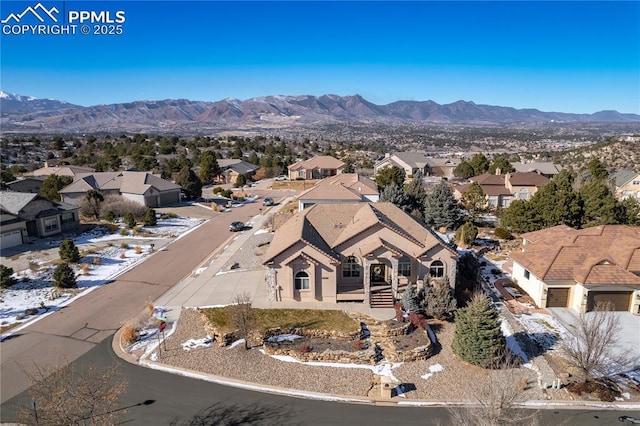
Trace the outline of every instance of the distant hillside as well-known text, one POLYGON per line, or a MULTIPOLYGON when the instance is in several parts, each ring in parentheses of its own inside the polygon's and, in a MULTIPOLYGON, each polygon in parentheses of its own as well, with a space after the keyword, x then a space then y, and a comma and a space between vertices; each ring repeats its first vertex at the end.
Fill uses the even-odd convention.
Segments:
POLYGON ((554 153, 554 161, 566 167, 570 166, 575 170, 585 169, 590 159, 597 157, 605 166, 610 173, 617 170, 623 169, 634 170, 640 174, 640 141, 629 141, 610 140, 575 149, 564 151, 554 153))
POLYGON ((3 131, 41 131, 45 129, 50 132, 143 131, 167 131, 196 132, 225 128, 273 128, 347 122, 395 124, 419 123, 504 124, 609 122, 610 123, 640 123, 640 115, 619 113, 615 111, 603 111, 592 114, 575 114, 485 105, 462 101, 441 105, 431 101, 400 101, 384 105, 373 104, 359 95, 347 96, 328 95, 318 96, 272 96, 253 98, 243 101, 231 98, 213 102, 183 100, 138 101, 117 104, 82 107, 59 101, 38 99, 0 92, 0 105, 3 131))

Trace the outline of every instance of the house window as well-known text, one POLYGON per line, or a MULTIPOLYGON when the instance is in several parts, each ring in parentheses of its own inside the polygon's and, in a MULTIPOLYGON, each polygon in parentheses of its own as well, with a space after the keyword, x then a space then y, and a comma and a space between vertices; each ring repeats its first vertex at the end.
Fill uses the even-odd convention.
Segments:
POLYGON ((398 275, 401 276, 406 277, 410 277, 411 275, 411 261, 407 256, 403 256, 403 257, 399 259, 398 266, 398 275))
POLYGON ((298 173, 298 178, 303 179, 307 178, 306 177, 306 171, 304 170, 299 170, 298 173))
POLYGON ((44 231, 47 232, 51 232, 59 229, 57 217, 53 217, 51 218, 45 218, 44 221, 44 231))
POLYGON ((529 279, 530 277, 530 273, 529 271, 525 269, 524 272, 524 277, 525 279, 529 279))
POLYGON ((61 222, 64 224, 75 221, 74 220, 74 213, 70 212, 71 213, 63 213, 61 216, 61 222))
POLYGON ((640 181, 634 181, 631 183, 635 186, 640 185, 640 181))
POLYGON ((348 256, 343 263, 342 268, 342 273, 343 277, 351 277, 356 278, 360 277, 360 265, 358 259, 354 256, 348 256))
POLYGON ((433 262, 432 261, 430 268, 430 276, 432 277, 439 278, 444 277, 444 265, 442 261, 437 260, 433 262))
POLYGON ((310 283, 309 276, 306 272, 302 271, 299 271, 295 276, 295 289, 298 290, 308 290, 310 286, 310 283))

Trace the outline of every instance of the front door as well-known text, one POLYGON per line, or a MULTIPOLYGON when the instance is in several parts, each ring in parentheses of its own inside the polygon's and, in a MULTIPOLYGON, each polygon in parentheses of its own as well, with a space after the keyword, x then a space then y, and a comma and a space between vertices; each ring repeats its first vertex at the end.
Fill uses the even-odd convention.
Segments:
POLYGON ((386 282, 386 265, 382 264, 373 264, 370 268, 370 282, 373 283, 386 282))

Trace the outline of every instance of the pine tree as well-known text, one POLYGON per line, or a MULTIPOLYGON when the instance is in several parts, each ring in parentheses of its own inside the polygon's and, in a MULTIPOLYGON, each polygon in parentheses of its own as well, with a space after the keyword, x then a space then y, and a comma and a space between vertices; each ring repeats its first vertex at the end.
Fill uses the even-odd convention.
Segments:
POLYGON ((68 263, 62 263, 57 266, 54 272, 53 276, 54 286, 60 288, 72 288, 76 286, 76 279, 75 274, 73 270, 68 263))
POLYGON ((402 209, 407 211, 408 206, 407 197, 402 188, 394 184, 390 184, 383 188, 380 194, 380 202, 390 202, 402 209))
POLYGON ((63 240, 59 246, 59 258, 67 262, 77 263, 80 259, 79 249, 74 244, 73 240, 63 240))
POLYGON ((206 183, 210 183, 218 176, 220 172, 220 168, 216 158, 212 151, 205 151, 200 157, 200 173, 199 177, 201 182, 206 183))
POLYGON ((425 288, 424 298, 421 303, 424 312, 428 315, 441 320, 447 319, 456 307, 456 300, 453 298, 448 280, 444 281, 433 286, 429 286, 425 288))
POLYGON ((584 205, 584 227, 596 226, 603 224, 616 224, 621 222, 624 218, 624 209, 611 192, 604 181, 600 180, 596 180, 589 183, 582 187, 579 193, 584 205))
POLYGON ((153 209, 148 208, 145 214, 144 221, 144 225, 147 226, 156 226, 157 224, 156 211, 153 209))
POLYGON ((389 185, 395 184, 399 187, 403 187, 405 175, 404 170, 396 166, 392 166, 390 167, 385 167, 379 170, 375 178, 376 183, 379 188, 383 188, 389 185))
POLYGON ((457 309, 455 317, 456 327, 452 347, 453 352, 462 359, 472 364, 487 368, 495 366, 501 362, 506 348, 506 342, 501 330, 497 310, 491 306, 489 297, 476 293, 466 308, 457 309))
POLYGON ((466 179, 473 177, 475 173, 473 166, 468 162, 466 160, 462 160, 459 165, 455 168, 453 172, 454 176, 459 178, 466 179))
POLYGON ((476 226, 471 222, 466 222, 457 229, 455 234, 455 238, 459 246, 463 248, 467 247, 473 244, 478 234, 478 230, 476 226))
POLYGON ((44 180, 40 189, 40 195, 50 200, 55 201, 61 201, 61 197, 58 191, 73 182, 73 178, 69 176, 60 176, 53 174, 44 180))
POLYGON ((409 283, 406 288, 402 296, 402 304, 404 309, 408 314, 417 313, 421 312, 421 306, 418 294, 417 295, 415 284, 409 283))
POLYGON ((480 153, 476 153, 472 158, 470 164, 474 170, 474 175, 480 175, 486 172, 489 168, 489 161, 484 154, 480 153))
POLYGON ((410 212, 419 211, 421 212, 424 208, 424 204, 426 196, 426 192, 422 180, 422 174, 419 172, 417 172, 412 179, 408 184, 404 186, 404 192, 406 196, 407 202, 407 209, 404 211, 410 212))
POLYGON ((447 229, 454 229, 461 219, 462 213, 453 195, 453 191, 446 183, 442 181, 425 196, 424 220, 428 224, 436 228, 443 227, 447 229))
POLYGON ((176 177, 176 183, 181 186, 187 197, 187 198, 192 199, 200 197, 202 193, 202 184, 200 180, 196 174, 189 167, 185 165, 180 171, 176 177))

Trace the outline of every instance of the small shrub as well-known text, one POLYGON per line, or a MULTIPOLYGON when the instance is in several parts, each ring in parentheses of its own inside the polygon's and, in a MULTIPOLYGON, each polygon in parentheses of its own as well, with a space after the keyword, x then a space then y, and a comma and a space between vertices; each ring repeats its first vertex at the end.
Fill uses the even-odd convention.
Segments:
POLYGON ((29 261, 28 266, 31 271, 36 272, 40 269, 40 266, 38 262, 34 261, 29 261))
POLYGON ((137 254, 141 254, 142 252, 142 247, 140 246, 135 246, 135 253, 137 254))
POLYGON ((134 342, 138 339, 139 333, 135 328, 130 325, 126 325, 123 327, 122 334, 122 339, 128 344, 130 344, 134 342))
POLYGON ((126 255, 124 251, 120 254, 119 258, 121 259, 125 259, 126 257, 126 255))
POLYGON ((129 235, 129 231, 128 230, 123 228, 124 229, 121 229, 119 233, 121 236, 125 236, 129 235))
POLYGON ((307 353, 311 352, 313 348, 308 344, 302 344, 298 347, 298 351, 301 353, 307 353))
POLYGON ((130 229, 134 228, 136 225, 136 220, 134 214, 130 212, 126 212, 123 217, 123 221, 126 226, 130 229))
POLYGON ((76 286, 76 280, 75 273, 68 263, 62 263, 57 266, 54 272, 53 276, 54 286, 60 288, 72 288, 76 286))
POLYGON ((132 230, 134 234, 134 235, 138 235, 141 231, 141 226, 137 225, 133 227, 132 230))
POLYGON ((179 216, 177 214, 169 212, 170 213, 162 213, 161 215, 161 219, 165 219, 176 218, 179 216))
POLYGON ((104 213, 104 220, 114 223, 117 219, 117 217, 115 213, 111 210, 110 210, 104 213))
POLYGON ((99 257, 94 257, 92 260, 92 264, 95 266, 99 266, 101 263, 101 261, 99 257))
POLYGON ((7 267, 4 265, 0 265, 0 288, 6 288, 10 287, 16 283, 17 281, 15 277, 13 277, 14 272, 13 268, 7 267))
POLYGON ((84 275, 86 276, 90 275, 90 271, 89 264, 87 263, 83 263, 81 266, 81 267, 83 274, 84 275))
POLYGON ((402 303, 398 302, 396 302, 394 303, 395 315, 396 321, 401 322, 403 322, 404 321, 404 317, 402 307, 402 303))
POLYGON ((496 275, 500 275, 501 273, 501 271, 495 268, 492 268, 490 272, 492 273, 490 274, 496 275))
POLYGON ((72 240, 64 240, 60 243, 59 250, 59 255, 62 260, 66 262, 76 263, 80 260, 80 256, 79 251, 72 240))
POLYGON ((128 243, 124 242, 120 244, 120 248, 124 249, 126 249, 124 250, 129 249, 129 247, 128 243))
POLYGON ((224 188, 223 188, 219 186, 218 186, 214 188, 213 191, 214 194, 218 194, 224 191, 224 188))
POLYGON ((494 234, 497 238, 505 240, 511 240, 514 238, 510 231, 504 228, 499 227, 495 229, 494 234))
POLYGON ((155 226, 157 225, 156 212, 154 209, 147 209, 147 210, 144 217, 144 225, 147 226, 155 226))
POLYGON ((145 308, 150 317, 153 314, 155 307, 153 303, 151 302, 147 302, 145 308))

